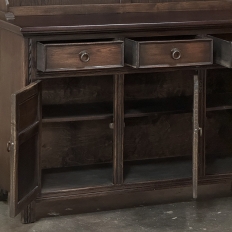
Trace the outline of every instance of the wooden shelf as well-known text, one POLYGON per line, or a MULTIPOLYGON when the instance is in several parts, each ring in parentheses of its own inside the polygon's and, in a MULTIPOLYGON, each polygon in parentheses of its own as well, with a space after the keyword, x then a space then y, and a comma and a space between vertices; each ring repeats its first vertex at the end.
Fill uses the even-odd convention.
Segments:
MULTIPOLYGON (((139 117, 157 115, 155 114, 184 113, 188 113, 192 112, 193 104, 193 96, 183 96, 179 97, 168 98, 156 99, 148 99, 135 101, 131 101, 125 102, 125 118, 139 117)), ((213 94, 207 95, 206 100, 207 101, 206 106, 207 106, 206 111, 215 111, 232 109, 232 93, 223 93, 221 94, 213 94)))
POLYGON ((124 167, 124 183, 133 183, 151 181, 160 181, 167 180, 180 179, 191 178, 192 176, 192 162, 191 157, 180 157, 176 158, 170 158, 151 160, 143 161, 125 162, 124 167))
POLYGON ((180 97, 170 98, 154 99, 150 99, 134 101, 130 101, 125 103, 125 118, 140 117, 146 116, 150 116, 161 113, 187 113, 192 111, 192 96, 190 97, 180 97))
POLYGON ((206 155, 206 175, 226 174, 232 173, 232 154, 231 156, 221 157, 216 157, 212 155, 206 155), (214 157, 216 158, 213 158, 214 157))
MULTIPOLYGON (((102 120, 106 119, 113 118, 113 103, 107 102, 103 102, 99 103, 75 104, 63 105, 47 105, 43 106, 43 122, 57 122, 74 121, 97 120, 102 120)), ((184 113, 188 113, 192 112, 193 98, 192 96, 182 96, 184 97, 179 97, 156 99, 148 99, 132 101, 125 101, 125 118, 130 118, 139 117, 150 116, 158 114, 184 113)), ((215 111, 232 109, 232 93, 226 93, 224 94, 215 94, 207 95, 207 111, 215 111)))
POLYGON ((214 111, 225 110, 232 109, 232 93, 221 93, 219 94, 213 94, 207 95, 206 100, 206 111, 214 111))
MULTIPOLYGON (((74 121, 97 120, 101 120, 106 119, 113 118, 113 104, 107 102, 105 103, 75 104, 65 105, 47 105, 43 106, 43 122, 57 122, 74 121)), ((137 117, 150 116, 160 113, 184 113, 192 111, 192 97, 176 97, 178 98, 166 99, 153 99, 134 101, 130 101, 125 103, 125 118, 137 117)))
POLYGON ((112 179, 113 171, 112 164, 102 164, 104 165, 87 166, 83 166, 72 168, 63 168, 55 169, 43 170, 42 175, 42 193, 46 193, 60 191, 68 189, 84 188, 88 187, 101 186, 105 186, 112 185, 112 179))
POLYGON ((43 112, 43 122, 59 122, 78 121, 93 120, 97 120, 108 119, 113 117, 113 103, 105 103, 103 102, 101 103, 78 104, 56 105, 45 105, 42 110, 43 112))

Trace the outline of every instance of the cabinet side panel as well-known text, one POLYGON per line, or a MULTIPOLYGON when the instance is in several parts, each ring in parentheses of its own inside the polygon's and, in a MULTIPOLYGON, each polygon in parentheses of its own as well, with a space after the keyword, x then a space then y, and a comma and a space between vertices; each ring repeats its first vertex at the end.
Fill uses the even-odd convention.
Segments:
POLYGON ((27 75, 26 76, 27 60, 26 58, 27 54, 27 47, 26 45, 27 41, 22 37, 5 30, 0 29, 0 129, 0 188, 4 189, 9 191, 10 185, 10 154, 11 153, 7 152, 6 145, 10 139, 11 135, 11 94, 17 91, 25 86, 27 75))

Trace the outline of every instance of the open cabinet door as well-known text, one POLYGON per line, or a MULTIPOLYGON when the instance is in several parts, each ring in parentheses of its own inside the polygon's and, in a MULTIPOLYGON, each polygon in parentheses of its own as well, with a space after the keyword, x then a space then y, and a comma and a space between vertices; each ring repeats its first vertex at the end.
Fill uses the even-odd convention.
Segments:
POLYGON ((41 113, 41 82, 39 81, 33 83, 16 93, 12 95, 12 105, 11 128, 11 175, 10 198, 10 216, 14 217, 24 209, 29 204, 34 200, 40 191, 40 147, 41 113))

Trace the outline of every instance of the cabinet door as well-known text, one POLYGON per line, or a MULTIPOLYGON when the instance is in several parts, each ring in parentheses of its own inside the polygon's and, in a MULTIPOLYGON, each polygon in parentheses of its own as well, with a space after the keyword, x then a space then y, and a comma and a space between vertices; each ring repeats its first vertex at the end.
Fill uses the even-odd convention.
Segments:
POLYGON ((39 81, 33 83, 16 93, 12 95, 12 105, 11 128, 11 176, 10 199, 10 216, 13 217, 22 211, 28 204, 36 198, 40 190, 40 141, 41 119, 41 82, 39 81))

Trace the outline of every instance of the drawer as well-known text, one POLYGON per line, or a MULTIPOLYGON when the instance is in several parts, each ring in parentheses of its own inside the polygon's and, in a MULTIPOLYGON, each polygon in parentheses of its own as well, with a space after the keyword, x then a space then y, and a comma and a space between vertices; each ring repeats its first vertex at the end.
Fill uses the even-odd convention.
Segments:
POLYGON ((212 39, 213 39, 213 48, 214 62, 218 64, 228 68, 232 68, 232 34, 225 34, 223 35, 207 36, 212 39))
POLYGON ((102 42, 95 42, 73 43, 37 43, 37 69, 44 72, 51 71, 79 70, 84 69, 94 69, 111 68, 120 67, 124 66, 124 45, 123 41, 106 41, 102 42))
POLYGON ((149 40, 125 39, 125 63, 133 67, 138 68, 166 67, 179 66, 205 65, 213 63, 213 50, 212 39, 208 38, 198 39, 195 38, 191 39, 179 39, 149 40))

